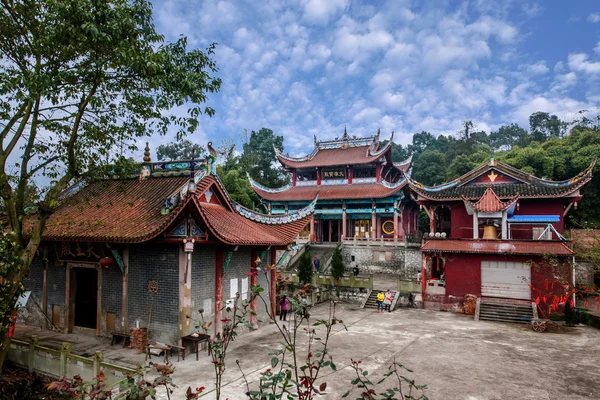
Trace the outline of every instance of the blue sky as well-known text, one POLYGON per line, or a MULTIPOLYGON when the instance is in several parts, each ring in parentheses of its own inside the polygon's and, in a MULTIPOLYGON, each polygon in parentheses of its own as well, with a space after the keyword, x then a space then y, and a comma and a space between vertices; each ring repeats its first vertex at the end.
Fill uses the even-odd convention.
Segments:
MULTIPOLYGON (((191 47, 206 48, 211 41, 218 43, 215 57, 223 83, 221 92, 210 96, 209 104, 216 109, 215 117, 202 117, 201 128, 191 139, 204 144, 208 141, 219 144, 226 140, 240 144, 245 130, 256 130, 266 126, 285 137, 285 151, 297 156, 312 150, 313 134, 323 140, 340 136, 346 124, 350 135, 374 135, 379 127, 384 138, 395 130, 395 141, 404 145, 410 142, 413 133, 424 130, 437 134, 453 134, 459 129, 461 121, 471 119, 478 128, 488 131, 513 122, 527 128, 530 113, 546 110, 570 121, 579 110, 586 109, 597 114, 600 101, 600 1, 568 1, 388 1, 316 0, 278 1, 154 0, 153 4, 156 28, 170 40, 186 34, 191 47)), ((174 138, 153 136, 152 149, 174 138)))

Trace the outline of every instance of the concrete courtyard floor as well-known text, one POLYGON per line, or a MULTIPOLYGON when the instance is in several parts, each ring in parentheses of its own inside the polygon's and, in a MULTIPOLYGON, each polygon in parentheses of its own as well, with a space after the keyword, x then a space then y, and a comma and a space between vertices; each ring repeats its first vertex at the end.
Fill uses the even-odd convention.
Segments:
MULTIPOLYGON (((337 316, 344 321, 348 331, 336 324, 328 347, 337 366, 337 372, 326 369, 320 380, 328 383, 327 394, 320 398, 329 400, 340 399, 350 387, 350 381, 354 378, 349 359, 360 360, 374 382, 381 378, 394 359, 415 371, 409 376, 419 384, 428 384, 426 394, 429 399, 453 399, 476 400, 513 399, 600 399, 600 367, 600 330, 581 325, 562 333, 535 333, 526 325, 474 321, 472 317, 458 314, 417 309, 399 309, 391 313, 379 314, 371 310, 359 309, 357 304, 337 305, 337 316)), ((257 382, 259 373, 271 367, 269 352, 283 342, 274 325, 265 325, 258 330, 241 335, 232 344, 229 351, 222 398, 243 399, 246 387, 234 360, 238 359, 252 387, 257 382)), ((58 345, 65 340, 73 343, 72 352, 82 354, 100 350, 104 352, 106 360, 113 360, 121 364, 143 362, 144 356, 116 345, 111 347, 104 341, 79 335, 65 335, 18 326, 16 336, 22 339, 33 333, 40 335, 40 344, 58 345)), ((203 351, 198 362, 192 354, 183 361, 174 361, 175 368, 174 381, 179 387, 170 399, 183 399, 187 387, 205 386, 211 390, 214 379, 211 358, 203 351)), ((324 318, 329 311, 329 304, 321 304, 311 309, 311 319, 324 318)), ((202 398, 213 399, 215 394, 210 393, 202 398)), ((166 400, 166 395, 159 393, 158 398, 166 400)))

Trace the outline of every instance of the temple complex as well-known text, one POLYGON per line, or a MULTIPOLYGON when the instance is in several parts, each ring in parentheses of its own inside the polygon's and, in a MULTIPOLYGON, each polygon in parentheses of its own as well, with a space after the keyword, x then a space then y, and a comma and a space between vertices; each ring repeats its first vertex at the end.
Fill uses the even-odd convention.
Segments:
POLYGON ((418 229, 418 208, 404 193, 411 166, 411 158, 398 163, 392 161, 392 139, 382 146, 379 140, 379 131, 376 136, 362 138, 352 137, 344 130, 343 137, 328 141, 318 141, 315 136, 313 151, 305 157, 293 158, 276 150, 276 157, 290 177, 290 184, 279 188, 267 188, 249 178, 253 189, 263 200, 271 215, 286 215, 304 207, 318 196, 314 216, 301 235, 312 242, 341 242, 345 240, 396 241, 415 234, 418 229))

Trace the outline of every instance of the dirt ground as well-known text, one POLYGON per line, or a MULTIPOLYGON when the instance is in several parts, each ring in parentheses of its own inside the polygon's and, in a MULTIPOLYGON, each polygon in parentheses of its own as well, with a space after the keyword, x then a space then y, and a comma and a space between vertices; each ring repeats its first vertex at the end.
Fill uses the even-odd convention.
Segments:
MULTIPOLYGON (((581 325, 563 333, 536 333, 524 325, 476 321, 466 315, 416 309, 400 309, 390 313, 379 314, 373 311, 360 309, 354 304, 339 304, 337 314, 347 327, 347 331, 340 325, 336 326, 330 342, 330 351, 337 366, 337 372, 327 370, 321 379, 328 384, 327 394, 321 399, 337 400, 349 389, 353 374, 349 360, 362 360, 362 367, 368 369, 373 382, 383 376, 394 359, 415 371, 409 376, 419 384, 428 384, 426 395, 431 399, 491 400, 496 399, 600 399, 600 391, 597 384, 600 380, 600 330, 581 325)), ((274 325, 266 325, 257 331, 245 333, 233 342, 229 353, 222 399, 244 399, 245 385, 235 361, 239 360, 251 386, 257 382, 259 373, 270 367, 270 351, 280 345, 281 339, 274 325)), ((37 332, 42 344, 58 344, 65 340, 73 343, 72 352, 89 353, 101 349, 107 359, 123 363, 143 362, 144 357, 133 350, 124 350, 119 346, 108 346, 107 342, 83 336, 48 333, 19 325, 15 336, 22 338, 37 332)), ((175 361, 174 381, 179 387, 170 399, 184 399, 183 393, 188 386, 212 388, 213 372, 209 356, 203 351, 198 362, 191 356, 180 362, 175 361)), ((324 317, 330 309, 326 303, 312 308, 311 319, 324 317)), ((209 394, 202 399, 212 399, 215 395, 209 394)), ((158 398, 167 399, 162 393, 158 398)))

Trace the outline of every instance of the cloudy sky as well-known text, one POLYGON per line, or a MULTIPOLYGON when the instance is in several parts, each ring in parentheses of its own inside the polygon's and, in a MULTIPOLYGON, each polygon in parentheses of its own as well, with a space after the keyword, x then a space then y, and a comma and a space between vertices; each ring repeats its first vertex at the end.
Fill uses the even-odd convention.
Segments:
MULTIPOLYGON (((330 139, 342 134, 345 124, 351 135, 373 135, 380 127, 384 138, 395 130, 395 142, 409 144, 413 133, 425 130, 435 134, 456 132, 463 120, 472 119, 478 128, 488 131, 514 121, 527 128, 528 115, 537 111, 546 111, 568 119, 581 109, 597 110, 600 103, 600 4, 597 0, 499 1, 386 1, 320 0, 277 1, 153 0, 156 28, 171 41, 184 34, 192 47, 205 48, 212 42, 218 43, 215 57, 223 83, 221 93, 211 96, 209 104, 216 109, 216 116, 202 118, 200 130, 193 136, 193 141, 221 143, 225 138, 240 143, 244 131, 268 127, 285 137, 285 151, 297 156, 312 150, 313 133, 320 139, 330 139)), ((173 137, 154 137, 152 145, 169 142, 173 137)))

